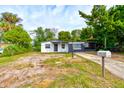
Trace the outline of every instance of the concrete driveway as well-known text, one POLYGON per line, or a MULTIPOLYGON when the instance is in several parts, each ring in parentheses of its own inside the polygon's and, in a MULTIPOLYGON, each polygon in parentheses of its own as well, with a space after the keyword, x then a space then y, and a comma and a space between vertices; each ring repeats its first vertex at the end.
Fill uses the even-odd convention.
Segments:
MULTIPOLYGON (((108 70, 113 74, 123 79, 124 79, 124 62, 119 61, 111 59, 112 58, 105 58, 105 66, 107 70, 108 70)), ((102 64, 101 59, 102 58, 96 55, 84 53, 80 52, 82 53, 76 53, 76 55, 80 56, 95 62, 96 63, 100 64, 101 65, 102 64)))

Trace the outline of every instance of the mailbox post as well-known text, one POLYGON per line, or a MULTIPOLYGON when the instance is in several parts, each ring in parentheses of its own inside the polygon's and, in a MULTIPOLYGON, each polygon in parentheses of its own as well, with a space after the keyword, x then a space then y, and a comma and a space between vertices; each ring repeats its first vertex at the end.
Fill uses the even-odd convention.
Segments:
POLYGON ((106 57, 102 57, 102 77, 105 77, 105 65, 104 58, 106 57))
POLYGON ((111 52, 109 51, 99 51, 98 50, 97 55, 102 57, 102 77, 105 77, 105 57, 111 57, 111 52))

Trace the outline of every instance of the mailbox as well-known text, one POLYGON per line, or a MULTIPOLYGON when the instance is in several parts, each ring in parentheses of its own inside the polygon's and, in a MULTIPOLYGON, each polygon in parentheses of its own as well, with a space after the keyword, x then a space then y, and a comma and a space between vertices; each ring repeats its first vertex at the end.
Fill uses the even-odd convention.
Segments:
POLYGON ((98 50, 97 55, 102 57, 102 76, 105 77, 105 65, 104 61, 106 60, 104 60, 106 56, 107 57, 111 57, 111 52, 109 51, 99 51, 98 50))
POLYGON ((111 52, 109 51, 98 51, 97 54, 98 56, 105 57, 111 57, 111 52))

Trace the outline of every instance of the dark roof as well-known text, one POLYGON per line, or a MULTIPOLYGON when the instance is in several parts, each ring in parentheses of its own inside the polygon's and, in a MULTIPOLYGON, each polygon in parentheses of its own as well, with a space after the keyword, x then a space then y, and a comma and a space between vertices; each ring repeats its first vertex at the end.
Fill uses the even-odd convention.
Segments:
MULTIPOLYGON (((71 42, 59 40, 50 40, 47 42, 58 43, 71 43, 71 42)), ((81 41, 80 43, 82 43, 81 41)), ((78 41, 78 43, 79 43, 79 42, 78 41)))
POLYGON ((50 42, 56 43, 60 43, 65 41, 59 40, 50 40, 50 42))

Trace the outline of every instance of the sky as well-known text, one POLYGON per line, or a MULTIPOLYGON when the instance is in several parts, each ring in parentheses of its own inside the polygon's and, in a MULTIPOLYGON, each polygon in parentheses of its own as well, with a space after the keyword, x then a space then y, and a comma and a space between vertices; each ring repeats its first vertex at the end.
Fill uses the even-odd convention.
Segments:
POLYGON ((20 6, 22 5, 15 5, 17 6, 13 5, 9 6, 1 5, 0 8, 0 13, 7 12, 11 12, 15 14, 16 14, 24 20, 21 22, 23 25, 24 29, 28 31, 36 29, 36 28, 42 26, 40 27, 47 28, 57 28, 59 30, 67 30, 80 29, 84 27, 86 27, 85 20, 79 16, 78 10, 80 10, 88 14, 90 14, 92 7, 93 6, 83 5, 82 6, 76 5, 63 5, 59 6, 53 5, 26 5, 20 6))

